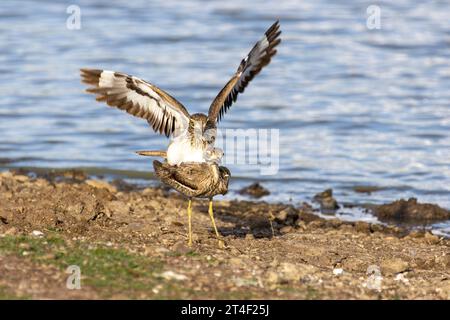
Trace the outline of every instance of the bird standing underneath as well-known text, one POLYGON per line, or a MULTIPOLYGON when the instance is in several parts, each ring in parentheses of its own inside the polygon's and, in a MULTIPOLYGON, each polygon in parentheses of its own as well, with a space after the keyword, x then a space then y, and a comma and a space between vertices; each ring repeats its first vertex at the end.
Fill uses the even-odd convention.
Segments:
POLYGON ((220 166, 215 163, 183 163, 177 166, 173 166, 166 162, 163 163, 157 160, 153 160, 153 165, 156 174, 162 182, 188 197, 188 245, 192 247, 192 226, 191 222, 192 214, 192 198, 209 198, 209 207, 208 212, 217 238, 219 243, 219 247, 223 247, 224 243, 221 239, 215 223, 212 200, 214 196, 220 194, 225 195, 228 190, 228 185, 230 176, 230 172, 226 167, 220 166))

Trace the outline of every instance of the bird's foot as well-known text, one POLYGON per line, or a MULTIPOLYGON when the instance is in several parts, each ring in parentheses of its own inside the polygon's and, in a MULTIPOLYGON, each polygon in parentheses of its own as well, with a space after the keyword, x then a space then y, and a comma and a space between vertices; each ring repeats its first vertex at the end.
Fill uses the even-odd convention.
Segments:
POLYGON ((224 240, 220 239, 218 239, 218 246, 221 250, 222 249, 226 248, 226 245, 224 240))

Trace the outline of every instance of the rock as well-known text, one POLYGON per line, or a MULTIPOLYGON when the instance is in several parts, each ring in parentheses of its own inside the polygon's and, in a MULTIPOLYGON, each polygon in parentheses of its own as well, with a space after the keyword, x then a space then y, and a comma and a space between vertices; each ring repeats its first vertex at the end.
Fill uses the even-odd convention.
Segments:
POLYGON ((394 278, 394 281, 399 281, 405 284, 408 284, 409 282, 409 281, 405 276, 403 273, 401 273, 397 274, 394 278))
POLYGON ((281 228, 280 231, 281 234, 285 234, 289 233, 293 231, 293 227, 291 226, 285 226, 281 228))
POLYGON ((185 241, 182 241, 175 243, 171 249, 177 253, 181 254, 185 254, 192 251, 192 250, 187 244, 185 241))
POLYGON ((230 265, 234 266, 235 267, 239 267, 243 265, 243 263, 242 259, 234 257, 230 259, 229 260, 230 265))
POLYGON ((384 220, 416 221, 443 220, 450 219, 450 211, 442 208, 434 204, 424 203, 418 203, 416 198, 411 198, 406 201, 403 199, 395 201, 391 203, 377 206, 374 207, 374 213, 379 219, 384 220))
POLYGON ((298 210, 297 210, 291 206, 289 206, 287 207, 275 214, 275 221, 279 223, 283 223, 287 221, 287 220, 291 220, 291 222, 296 221, 299 215, 298 210))
POLYGON ((332 193, 332 189, 326 189, 326 190, 322 192, 315 195, 313 199, 313 201, 319 203, 320 205, 321 212, 325 214, 333 214, 339 207, 338 202, 333 198, 332 193))
POLYGON ((90 180, 86 180, 85 183, 95 188, 101 189, 105 189, 113 193, 117 192, 117 190, 115 187, 108 183, 104 181, 99 180, 95 180, 89 179, 90 180))
POLYGON ((327 223, 330 227, 335 228, 336 228, 340 227, 343 223, 343 221, 339 219, 335 218, 328 220, 327 223))
POLYGON ((163 273, 157 274, 155 275, 158 277, 162 278, 166 280, 173 280, 180 281, 187 280, 188 278, 186 275, 173 272, 174 271, 164 271, 163 273))
POLYGON ((14 227, 9 228, 8 230, 6 230, 4 234, 7 235, 16 235, 17 233, 17 229, 14 227))
POLYGON ((384 260, 381 264, 381 269, 383 273, 388 274, 397 274, 409 270, 409 263, 399 258, 392 258, 384 260))
POLYGON ((295 264, 285 262, 280 264, 279 271, 283 280, 290 281, 299 281, 301 276, 301 275, 297 268, 295 264))
POLYGON ((247 233, 245 236, 245 240, 247 241, 251 241, 256 239, 255 238, 253 234, 251 233, 247 233))
POLYGON ((341 264, 344 269, 350 272, 365 272, 367 269, 367 261, 356 256, 352 256, 342 260, 341 264))
POLYGON ((370 195, 373 191, 374 192, 382 190, 382 188, 374 186, 356 186, 352 188, 354 189, 353 190, 358 193, 366 193, 370 195))
POLYGON ((300 280, 310 276, 315 272, 315 267, 305 264, 296 264, 285 262, 279 265, 277 269, 280 282, 297 282, 300 280))
POLYGON ((111 183, 111 185, 115 187, 116 189, 120 191, 124 191, 128 192, 133 190, 137 188, 133 185, 129 183, 128 183, 122 179, 114 179, 111 183))
POLYGON ((445 267, 448 268, 450 268, 450 253, 440 257, 436 258, 436 263, 441 264, 445 267))
POLYGON ((245 187, 239 191, 237 192, 242 195, 247 195, 254 198, 260 198, 262 197, 270 194, 270 192, 265 188, 257 182, 245 187))
MULTIPOLYGON (((165 254, 170 253, 170 250, 166 249, 168 248, 162 247, 158 247, 154 249, 154 251, 158 253, 165 254)), ((153 250, 150 250, 149 252, 150 254, 153 250)))
POLYGON ((295 224, 298 228, 302 230, 306 230, 307 228, 306 223, 302 220, 298 219, 295 224))
POLYGON ((49 180, 54 181, 75 181, 79 182, 83 181, 87 179, 87 177, 86 173, 81 170, 72 169, 70 170, 51 170, 41 175, 43 177, 49 180))
POLYGON ((420 238, 424 237, 424 235, 423 231, 417 230, 413 230, 405 237, 409 238, 413 238, 412 239, 416 238, 420 238))
POLYGON ((433 234, 429 232, 426 232, 424 236, 424 241, 427 243, 432 244, 436 244, 440 242, 440 240, 438 236, 433 234))
POLYGON ((353 233, 354 231, 354 229, 352 225, 348 223, 342 223, 339 228, 339 230, 343 231, 345 233, 353 233))
POLYGON ((280 282, 280 279, 277 273, 273 271, 268 271, 265 275, 265 281, 270 284, 276 284, 280 282))
POLYGON ((29 180, 29 177, 24 175, 15 175, 14 178, 17 181, 21 182, 25 182, 29 180))
POLYGON ((366 233, 366 234, 370 233, 370 224, 366 222, 361 221, 357 221, 356 223, 355 221, 355 230, 359 232, 366 233))
POLYGON ((372 233, 377 232, 382 232, 384 229, 383 225, 376 223, 374 223, 370 225, 370 230, 372 233))
POLYGON ((35 237, 39 237, 40 238, 44 236, 44 233, 40 231, 36 230, 32 231, 31 235, 35 237))
POLYGON ((343 274, 344 270, 341 268, 334 268, 333 271, 333 275, 334 275, 338 276, 343 274))
POLYGON ((8 217, 0 216, 0 223, 7 225, 9 223, 8 221, 8 217))
POLYGON ((284 222, 287 218, 287 211, 283 210, 275 214, 275 218, 277 221, 278 222, 284 222))
POLYGON ((325 221, 323 220, 315 220, 308 223, 307 227, 310 228, 314 229, 323 227, 325 225, 325 221))

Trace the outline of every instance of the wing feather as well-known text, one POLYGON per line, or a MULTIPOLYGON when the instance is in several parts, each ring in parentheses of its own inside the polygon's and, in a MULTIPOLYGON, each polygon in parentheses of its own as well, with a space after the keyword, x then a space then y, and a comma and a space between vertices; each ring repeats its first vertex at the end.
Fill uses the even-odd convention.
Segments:
POLYGON ((264 67, 270 63, 271 59, 277 52, 275 48, 282 40, 278 37, 281 33, 280 28, 279 21, 276 21, 265 33, 263 37, 256 43, 250 52, 241 62, 236 72, 233 76, 219 93, 212 103, 209 110, 208 119, 214 123, 220 120, 226 112, 237 99, 239 93, 243 93, 248 84, 262 69, 264 67))
POLYGON ((184 106, 174 98, 167 93, 155 86, 143 80, 133 76, 122 73, 104 70, 92 69, 81 69, 82 82, 91 86, 86 91, 96 95, 96 100, 105 102, 110 106, 123 110, 137 117, 146 119, 155 132, 169 136, 172 134, 176 137, 187 129, 189 122, 190 115, 184 106))

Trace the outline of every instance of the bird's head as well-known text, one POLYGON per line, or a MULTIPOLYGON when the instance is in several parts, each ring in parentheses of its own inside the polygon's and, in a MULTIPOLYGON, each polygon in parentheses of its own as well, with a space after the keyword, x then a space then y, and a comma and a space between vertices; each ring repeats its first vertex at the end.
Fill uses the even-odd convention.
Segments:
POLYGON ((191 116, 191 118, 193 121, 194 130, 197 132, 201 132, 203 134, 204 131, 206 126, 207 120, 208 120, 206 115, 201 113, 196 113, 191 116))
POLYGON ((192 120, 192 126, 193 131, 196 136, 199 135, 203 136, 209 144, 213 145, 214 143, 217 132, 215 123, 213 123, 213 121, 208 120, 208 117, 204 114, 200 113, 196 113, 191 116, 192 120))

